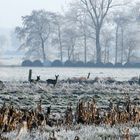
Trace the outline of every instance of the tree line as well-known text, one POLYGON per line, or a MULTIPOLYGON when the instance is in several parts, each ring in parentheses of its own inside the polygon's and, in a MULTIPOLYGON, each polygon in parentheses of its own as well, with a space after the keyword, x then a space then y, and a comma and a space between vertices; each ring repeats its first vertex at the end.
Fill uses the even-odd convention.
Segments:
POLYGON ((69 61, 73 63, 80 62, 80 61, 86 64, 90 62, 100 64, 100 63, 127 64, 136 62, 140 60, 139 56, 139 52, 140 20, 140 3, 127 2, 123 2, 114 0, 77 0, 77 1, 70 3, 66 11, 62 13, 58 13, 42 10, 34 10, 30 15, 22 16, 22 26, 15 29, 16 34, 21 44, 19 50, 23 50, 25 53, 25 59, 35 60, 38 59, 42 61, 45 66, 48 61, 59 60, 60 62, 64 62, 69 61))

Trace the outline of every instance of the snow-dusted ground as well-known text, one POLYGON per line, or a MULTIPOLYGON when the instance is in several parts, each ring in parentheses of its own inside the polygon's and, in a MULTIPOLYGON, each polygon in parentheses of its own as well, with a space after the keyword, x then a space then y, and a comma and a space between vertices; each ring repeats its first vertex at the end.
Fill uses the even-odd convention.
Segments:
POLYGON ((25 82, 4 82, 4 83, 6 87, 2 90, 0 92, 0 104, 1 106, 4 100, 7 102, 11 102, 16 105, 22 107, 36 107, 36 105, 40 98, 42 99, 44 109, 45 109, 50 105, 52 106, 53 112, 60 113, 64 112, 69 102, 71 102, 74 109, 79 99, 84 98, 92 98, 94 97, 97 102, 99 107, 104 107, 108 106, 109 102, 108 102, 110 98, 112 98, 117 101, 121 101, 125 99, 125 95, 128 93, 132 101, 136 99, 138 100, 140 96, 140 87, 138 84, 130 85, 126 83, 119 85, 115 83, 110 84, 100 83, 96 83, 92 84, 88 83, 74 83, 70 84, 66 82, 62 83, 60 80, 55 87, 46 85, 48 84, 46 83, 37 83, 37 84, 25 82))
MULTIPOLYGON (((36 77, 36 75, 40 75, 42 80, 45 80, 49 78, 53 78, 55 74, 59 74, 60 76, 59 80, 56 86, 57 87, 49 86, 45 83, 37 83, 37 84, 25 82, 28 77, 28 72, 30 68, 0 68, 1 73, 0 78, 2 80, 4 80, 5 88, 0 91, 0 104, 1 106, 5 100, 7 103, 11 103, 16 106, 22 108, 24 107, 29 108, 34 108, 37 104, 40 98, 41 98, 43 102, 43 106, 44 110, 51 105, 52 107, 52 112, 58 114, 64 112, 69 102, 71 102, 74 110, 79 99, 84 98, 92 98, 94 97, 97 102, 97 107, 107 107, 109 104, 109 100, 111 97, 114 101, 124 101, 126 94, 130 96, 130 100, 135 103, 135 101, 140 103, 140 87, 138 84, 130 85, 128 83, 120 84, 113 83, 111 84, 107 84, 103 81, 98 83, 75 83, 70 84, 67 82, 61 81, 62 79, 66 79, 69 77, 80 77, 87 76, 87 73, 90 72, 91 76, 89 81, 95 78, 96 76, 101 77, 113 77, 117 80, 123 81, 126 80, 131 79, 131 77, 139 75, 139 69, 87 69, 69 68, 71 69, 65 68, 33 68, 33 77, 36 77)), ((119 140, 119 135, 122 135, 123 131, 127 126, 120 125, 115 127, 105 126, 97 126, 99 127, 91 126, 80 126, 81 129, 67 130, 67 132, 64 128, 60 128, 60 131, 56 133, 58 140, 74 140, 74 137, 78 135, 81 139, 79 140, 102 140, 101 135, 108 135, 106 136, 113 135, 117 137, 112 140, 119 140)), ((32 134, 28 133, 19 138, 20 140, 24 139, 28 140, 47 140, 49 135, 49 131, 53 129, 46 127, 43 131, 39 132, 39 130, 32 134)), ((140 135, 140 131, 139 127, 140 125, 136 126, 128 125, 131 129, 130 130, 130 135, 140 135)), ((6 135, 12 140, 15 140, 17 132, 12 132, 6 135)), ((109 136, 106 140, 110 140, 109 136)), ((140 137, 136 139, 140 140, 140 137)), ((79 126, 75 127, 79 128, 79 126)))
MULTIPOLYGON (((49 106, 51 105, 52 107, 52 113, 63 114, 64 110, 65 111, 68 104, 70 101, 72 104, 73 110, 74 110, 79 99, 83 98, 87 99, 88 98, 89 99, 94 97, 97 102, 97 106, 100 107, 107 107, 109 104, 108 100, 111 98, 115 101, 113 102, 120 101, 124 102, 126 93, 130 95, 130 99, 134 104, 136 100, 136 102, 140 102, 140 87, 138 84, 130 85, 126 83, 119 85, 115 83, 111 84, 99 83, 90 84, 84 83, 74 83, 70 84, 66 82, 59 81, 56 86, 56 87, 51 86, 47 86, 47 84, 45 83, 37 83, 37 84, 25 82, 18 82, 14 81, 16 82, 4 82, 4 83, 6 87, 2 90, 0 92, 0 104, 1 106, 5 99, 5 101, 11 103, 16 106, 22 108, 24 107, 29 108, 34 108, 38 102, 40 98, 41 98, 43 102, 43 106, 44 110, 49 106)), ((126 125, 121 125, 119 126, 112 127, 108 126, 97 126, 99 127, 91 126, 80 126, 80 129, 68 130, 67 132, 65 128, 60 128, 60 131, 56 133, 56 137, 60 140, 74 140, 74 137, 78 135, 81 139, 79 140, 102 140, 102 136, 107 136, 107 140, 109 140, 109 136, 114 136, 113 140, 115 140, 122 139, 118 137, 123 135, 123 130, 128 126, 126 125)), ((31 134, 27 133, 24 135, 22 133, 22 137, 20 137, 20 140, 24 139, 35 140, 41 140, 39 139, 46 140, 49 136, 49 131, 53 129, 54 128, 49 128, 47 127, 40 132, 39 130, 35 131, 35 133, 31 134)), ((139 127, 134 126, 128 124, 129 128, 131 128, 130 130, 130 134, 138 136, 140 131, 140 125, 137 126, 139 127)), ((18 132, 13 132, 7 135, 11 140, 15 140, 17 133, 18 132)), ((140 140, 140 138, 137 138, 137 140, 140 140)), ((79 126, 75 127, 79 128, 79 126)))
MULTIPOLYGON (((125 125, 121 125, 123 126, 117 126, 113 127, 107 126, 80 126, 80 129, 76 130, 75 129, 71 130, 66 130, 63 128, 62 128, 57 132, 55 134, 55 138, 56 136, 57 140, 75 140, 73 139, 77 136, 81 139, 79 140, 129 140, 124 138, 124 129, 128 127, 125 125), (105 138, 106 136, 106 139, 105 138)), ((48 140, 48 139, 50 136, 52 128, 49 128, 47 125, 43 130, 43 131, 38 130, 31 133, 27 132, 22 132, 20 136, 20 140, 48 140)), ((137 127, 129 127, 130 129, 130 136, 131 140, 140 140, 140 132, 139 134, 140 129, 137 127)), ((17 131, 16 131, 3 135, 9 138, 9 140, 17 140, 17 131)), ((54 130, 57 128, 53 128, 54 130)))

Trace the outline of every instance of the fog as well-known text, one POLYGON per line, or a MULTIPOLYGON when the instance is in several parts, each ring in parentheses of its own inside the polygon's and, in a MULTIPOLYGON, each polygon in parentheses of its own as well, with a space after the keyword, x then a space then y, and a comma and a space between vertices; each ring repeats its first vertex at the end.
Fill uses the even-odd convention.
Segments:
POLYGON ((1 50, 0 57, 0 63, 3 64, 3 63, 10 64, 19 64, 21 60, 22 56, 21 55, 19 59, 19 56, 21 53, 17 51, 19 44, 16 44, 16 42, 13 44, 11 41, 11 35, 14 30, 14 29, 17 25, 21 25, 22 19, 21 21, 21 17, 29 14, 34 10, 44 9, 48 11, 59 12, 61 13, 66 8, 68 4, 71 0, 31 0, 0 0, 0 36, 3 36, 6 40, 5 44, 1 45, 0 50, 1 50), (17 58, 18 56, 18 60, 17 58))
POLYGON ((11 28, 12 28, 20 24, 21 24, 21 16, 27 15, 27 14, 31 13, 32 10, 44 9, 48 11, 62 12, 64 7, 67 5, 70 0, 0 0, 0 17, 1 21, 0 23, 0 27, 11 28))
POLYGON ((140 42, 139 38, 140 34, 139 26, 140 28, 140 5, 139 0, 132 1, 128 0, 103 0, 105 1, 97 0, 92 0, 92 4, 90 0, 60 0, 58 1, 54 0, 48 1, 50 0, 26 0, 22 1, 16 0, 11 1, 7 0, 4 1, 0 0, 0 20, 1 18, 0 27, 0 48, 1 52, 0 57, 0 63, 4 64, 16 64, 20 65, 24 60, 30 60, 32 61, 39 60, 45 65, 56 60, 60 60, 63 65, 66 61, 70 61, 74 64, 80 61, 80 65, 86 65, 89 61, 91 65, 98 63, 102 63, 111 65, 118 63, 122 65, 128 63, 136 63, 140 61, 139 53, 140 51, 139 46, 140 42), (93 9, 95 5, 96 9, 93 9))

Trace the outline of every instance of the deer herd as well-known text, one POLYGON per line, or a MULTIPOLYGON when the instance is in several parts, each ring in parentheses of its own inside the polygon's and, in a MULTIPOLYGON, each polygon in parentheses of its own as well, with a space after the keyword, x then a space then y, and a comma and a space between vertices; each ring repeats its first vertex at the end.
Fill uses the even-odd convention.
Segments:
MULTIPOLYGON (((77 78, 77 77, 68 78, 67 80, 69 83, 72 82, 84 81, 89 79, 90 75, 90 74, 89 72, 87 77, 81 77, 77 78)), ((48 85, 53 85, 55 87, 58 81, 58 79, 59 75, 55 75, 55 79, 47 79, 46 81, 48 85)), ((36 76, 38 77, 35 79, 30 79, 29 82, 32 83, 36 83, 41 81, 40 76, 36 76)))
MULTIPOLYGON (((113 78, 111 77, 107 77, 99 78, 101 77, 90 78, 91 74, 92 73, 88 73, 88 75, 84 77, 74 77, 68 78, 65 80, 61 80, 61 83, 64 82, 71 84, 72 83, 80 83, 78 84, 85 83, 90 84, 99 83, 110 84, 115 83, 116 85, 127 84, 131 85, 136 84, 140 85, 140 76, 138 77, 132 77, 130 80, 126 81, 117 81, 113 78)), ((53 85, 54 88, 58 82, 58 79, 59 75, 55 75, 55 79, 47 79, 46 81, 42 81, 40 78, 40 76, 36 76, 38 77, 35 79, 30 79, 29 82, 31 83, 35 83, 35 84, 39 82, 47 83, 47 85, 53 85)))

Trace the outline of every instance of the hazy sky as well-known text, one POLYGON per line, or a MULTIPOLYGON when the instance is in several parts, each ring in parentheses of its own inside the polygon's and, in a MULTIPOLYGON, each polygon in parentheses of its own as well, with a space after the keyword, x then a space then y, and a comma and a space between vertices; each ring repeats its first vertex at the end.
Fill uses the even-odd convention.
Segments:
MULTIPOLYGON (((70 1, 73 1, 71 0, 0 0, 0 28, 7 27, 5 28, 9 27, 12 28, 21 24, 21 16, 24 16, 31 13, 32 10, 43 9, 47 10, 48 11, 57 11, 62 12, 62 8, 67 6, 70 1)), ((132 0, 121 0, 124 1, 128 1, 130 2, 132 0)), ((140 0, 136 0, 134 1, 138 1, 140 0)))
POLYGON ((72 0, 0 0, 0 27, 4 27, 9 28, 17 26, 21 24, 21 16, 23 16, 31 13, 32 10, 39 9, 44 9, 48 11, 57 11, 61 12, 62 11, 62 7, 64 7, 72 0))

